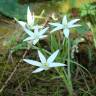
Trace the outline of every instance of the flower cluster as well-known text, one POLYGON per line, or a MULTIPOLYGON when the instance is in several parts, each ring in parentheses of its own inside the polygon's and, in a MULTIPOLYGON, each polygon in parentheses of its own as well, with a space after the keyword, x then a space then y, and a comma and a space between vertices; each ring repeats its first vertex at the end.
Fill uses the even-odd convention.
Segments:
MULTIPOLYGON (((24 31, 30 36, 23 40, 24 41, 31 41, 32 43, 32 45, 36 45, 39 40, 43 39, 48 36, 44 34, 48 31, 49 27, 43 28, 37 24, 33 23, 35 22, 35 18, 34 13, 32 15, 30 10, 28 6, 27 13, 27 22, 19 21, 17 19, 17 22, 21 25, 24 30, 24 31)), ((65 64, 56 62, 53 62, 57 56, 59 52, 59 48, 58 50, 51 54, 51 55, 47 60, 46 58, 38 49, 38 54, 41 62, 40 62, 33 60, 27 59, 23 59, 24 61, 32 65, 36 66, 40 67, 38 68, 34 71, 32 72, 35 73, 40 72, 44 70, 47 70, 51 68, 56 67, 66 66, 65 64)), ((70 28, 81 26, 79 24, 75 24, 76 22, 80 20, 80 19, 71 20, 70 22, 67 21, 67 17, 65 16, 64 15, 62 22, 63 23, 48 23, 51 25, 55 27, 51 32, 52 33, 59 30, 63 29, 64 36, 67 38, 69 37, 69 34, 70 28)))

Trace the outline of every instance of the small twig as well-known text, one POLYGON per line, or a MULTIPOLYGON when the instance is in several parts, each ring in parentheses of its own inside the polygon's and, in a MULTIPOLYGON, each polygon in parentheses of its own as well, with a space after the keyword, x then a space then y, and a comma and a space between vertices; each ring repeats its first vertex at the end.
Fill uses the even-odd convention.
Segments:
POLYGON ((12 51, 10 51, 8 57, 7 63, 11 63, 14 64, 13 56, 12 55, 12 51))
MULTIPOLYGON (((17 69, 22 61, 22 59, 20 59, 20 60, 17 65, 16 65, 14 69, 8 78, 5 82, 3 86, 1 87, 0 92, 1 94, 5 88, 6 87, 8 83, 11 79, 15 73, 17 69)), ((26 55, 28 51, 27 49, 24 53, 22 58, 24 58, 26 55)))
POLYGON ((51 15, 49 15, 46 19, 43 25, 45 27, 46 27, 52 18, 51 19, 51 15))
POLYGON ((19 90, 20 94, 19 92, 20 96, 24 96, 24 94, 21 86, 19 86, 19 90))
POLYGON ((74 79, 76 80, 78 77, 80 69, 78 65, 76 71, 76 73, 74 79))
POLYGON ((30 73, 26 78, 25 80, 24 80, 20 83, 19 84, 16 88, 15 90, 16 92, 19 88, 20 90, 20 88, 25 81, 28 80, 31 75, 30 73))

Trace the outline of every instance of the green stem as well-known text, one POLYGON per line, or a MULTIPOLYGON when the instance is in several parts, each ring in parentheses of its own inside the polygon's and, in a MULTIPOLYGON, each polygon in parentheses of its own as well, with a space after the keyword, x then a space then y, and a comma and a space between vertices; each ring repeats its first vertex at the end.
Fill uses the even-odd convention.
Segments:
POLYGON ((69 79, 71 79, 71 75, 70 68, 70 41, 68 37, 68 73, 69 79))
POLYGON ((69 87, 70 85, 69 90, 69 96, 72 96, 73 92, 73 90, 71 78, 71 72, 70 59, 70 39, 68 37, 68 77, 69 81, 68 79, 69 83, 69 87))
MULTIPOLYGON (((95 48, 96 48, 96 36, 95 32, 96 30, 93 29, 93 26, 89 25, 91 26, 91 30, 93 35, 93 40, 95 48)), ((95 27, 96 27, 96 26, 95 25, 95 27)))

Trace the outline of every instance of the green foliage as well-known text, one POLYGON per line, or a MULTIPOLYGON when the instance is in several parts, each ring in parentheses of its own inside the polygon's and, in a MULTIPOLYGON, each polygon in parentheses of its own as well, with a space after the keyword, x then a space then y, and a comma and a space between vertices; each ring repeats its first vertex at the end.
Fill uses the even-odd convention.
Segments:
POLYGON ((81 14, 81 16, 86 16, 87 14, 94 15, 95 17, 96 13, 96 5, 88 4, 90 3, 86 4, 87 3, 83 4, 80 6, 81 14))
MULTIPOLYGON (((31 73, 34 68, 29 65, 27 65, 21 64, 16 71, 14 78, 11 78, 7 85, 10 85, 5 88, 4 93, 0 94, 0 95, 5 96, 13 95, 12 96, 16 95, 20 94, 18 95, 33 96, 41 95, 44 96, 61 96, 65 94, 67 96, 68 96, 68 94, 66 92, 66 88, 69 93, 69 96, 73 96, 73 92, 74 94, 76 91, 76 95, 84 96, 88 96, 92 93, 90 92, 93 91, 96 93, 96 88, 90 90, 88 83, 87 85, 87 80, 89 80, 89 72, 88 75, 82 71, 83 68, 86 72, 87 69, 85 68, 80 64, 71 58, 70 54, 72 50, 72 46, 77 45, 78 47, 79 43, 82 43, 82 39, 80 37, 84 36, 86 32, 90 31, 89 27, 83 22, 81 27, 75 28, 76 32, 79 32, 79 36, 74 40, 72 42, 69 34, 67 38, 63 36, 65 35, 64 33, 62 37, 61 34, 57 35, 59 34, 50 33, 50 36, 48 33, 48 37, 45 41, 47 42, 42 42, 42 40, 35 45, 30 47, 29 48, 27 56, 20 59, 19 57, 15 57, 17 58, 21 60, 21 59, 30 57, 30 59, 34 57, 34 60, 38 60, 38 54, 36 53, 38 49, 39 50, 42 51, 46 57, 56 50, 60 48, 60 52, 57 57, 56 60, 67 65, 66 67, 58 68, 55 69, 57 70, 52 70, 54 69, 44 72, 41 73, 43 74, 34 74, 31 73), (76 69, 74 66, 75 63, 76 64, 78 68, 76 69), (73 75, 71 71, 73 67, 74 67, 73 71, 73 75), (18 93, 17 91, 21 90, 18 93), (77 78, 74 76, 78 76, 77 78), (16 93, 15 91, 13 90, 16 90, 16 93), (51 91, 50 92, 50 93, 47 92, 51 91), (52 90, 52 94, 51 92, 52 90)), ((21 35, 18 36, 16 36, 16 34, 10 38, 9 43, 8 43, 11 48, 11 49, 13 52, 14 53, 20 52, 22 50, 24 51, 28 48, 30 41, 26 42, 23 42, 25 35, 22 35, 19 33, 18 32, 16 33, 21 35), (19 42, 17 41, 17 37, 21 38, 20 39, 19 42)), ((17 61, 14 60, 16 64, 12 64, 9 62, 8 62, 9 64, 4 64, 7 62, 2 62, 4 63, 3 65, 1 61, 0 64, 0 77, 1 75, 0 82, 0 89, 8 77, 6 76, 10 76, 11 72, 12 71, 14 66, 17 65, 17 61)), ((94 56, 91 53, 94 49, 92 44, 93 48, 92 46, 93 49, 89 49, 92 47, 88 47, 88 49, 90 61, 92 60, 94 56)), ((96 28, 93 26, 91 26, 92 30, 91 28, 92 34, 94 31, 94 41, 96 45, 96 38, 95 34, 96 28)), ((17 12, 16 15, 14 14, 15 17, 18 18, 25 18, 25 14, 20 17, 18 17, 21 13, 16 17, 16 16, 18 12, 14 9, 13 11, 15 11, 17 12)), ((16 4, 17 1, 15 2, 12 1, 13 6, 13 8, 17 7, 18 4, 16 5, 13 4, 14 3, 16 4)), ((6 13, 7 15, 11 15, 8 13, 11 13, 12 6, 10 6, 9 10, 11 10, 10 12, 6 13)), ((29 30, 33 32, 34 29, 28 29, 26 32, 29 30)), ((63 33, 62 30, 57 31, 63 33)), ((93 86, 92 82, 90 85, 93 86)), ((86 58, 82 58, 83 60, 86 58)), ((35 23, 37 23, 40 21, 38 20, 39 21, 35 23)), ((4 2, 3 3, 5 2, 1 1, 0 2, 4 2)), ((7 11, 6 9, 5 13, 7 11)), ((25 28, 27 27, 25 26, 24 26, 25 28)), ((22 62, 20 61, 19 61, 20 63, 22 62)), ((73 1, 75 0, 71 0, 73 1)))
POLYGON ((26 17, 26 10, 28 5, 22 5, 18 4, 17 0, 0 0, 0 12, 5 15, 10 17, 11 18, 17 17, 16 18, 24 20, 26 17))
POLYGON ((75 8, 77 3, 77 0, 69 0, 70 4, 72 8, 75 8))
POLYGON ((82 22, 82 26, 76 28, 76 31, 82 36, 84 36, 86 32, 89 32, 90 30, 87 24, 83 23, 82 22))
POLYGON ((60 47, 57 45, 59 45, 56 39, 56 36, 55 35, 51 35, 50 41, 51 45, 50 44, 51 48, 52 52, 53 52, 60 47))

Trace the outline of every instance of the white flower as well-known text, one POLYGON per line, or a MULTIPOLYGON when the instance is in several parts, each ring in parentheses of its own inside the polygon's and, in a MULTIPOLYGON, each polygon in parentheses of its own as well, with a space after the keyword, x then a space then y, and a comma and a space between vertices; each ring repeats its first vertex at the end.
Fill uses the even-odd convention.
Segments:
POLYGON ((51 32, 51 33, 55 31, 63 29, 63 32, 66 38, 70 37, 69 36, 69 32, 70 30, 68 29, 75 27, 82 26, 79 24, 75 24, 76 22, 80 20, 81 19, 76 19, 72 20, 69 22, 68 23, 67 18, 68 17, 64 16, 62 22, 63 23, 48 23, 51 25, 55 26, 57 28, 54 28, 51 32))
MULTIPOLYGON (((32 15, 30 10, 28 6, 27 11, 27 22, 21 21, 19 21, 15 18, 16 21, 22 26, 25 31, 26 27, 28 29, 34 29, 36 25, 37 26, 36 24, 35 26, 35 19, 34 12, 32 15)), ((44 26, 39 26, 37 27, 42 28, 44 26)))
POLYGON ((28 6, 27 11, 27 22, 22 21, 18 21, 15 17, 15 20, 25 29, 27 27, 31 29, 34 27, 34 23, 35 19, 34 12, 32 15, 31 12, 28 6))
POLYGON ((23 60, 28 63, 35 66, 36 66, 40 67, 38 68, 31 73, 34 73, 41 72, 41 71, 50 69, 50 68, 62 66, 66 66, 66 65, 61 63, 55 62, 53 62, 58 54, 59 52, 59 50, 56 51, 52 54, 51 55, 47 60, 46 58, 39 50, 38 53, 39 57, 41 62, 39 62, 34 60, 24 59, 23 60))
POLYGON ((32 41, 32 44, 34 45, 40 40, 38 39, 43 39, 48 36, 43 34, 45 34, 45 31, 46 33, 49 27, 47 27, 39 31, 39 30, 38 26, 35 26, 34 33, 28 29, 26 28, 25 27, 25 32, 30 36, 23 40, 24 41, 32 41))

